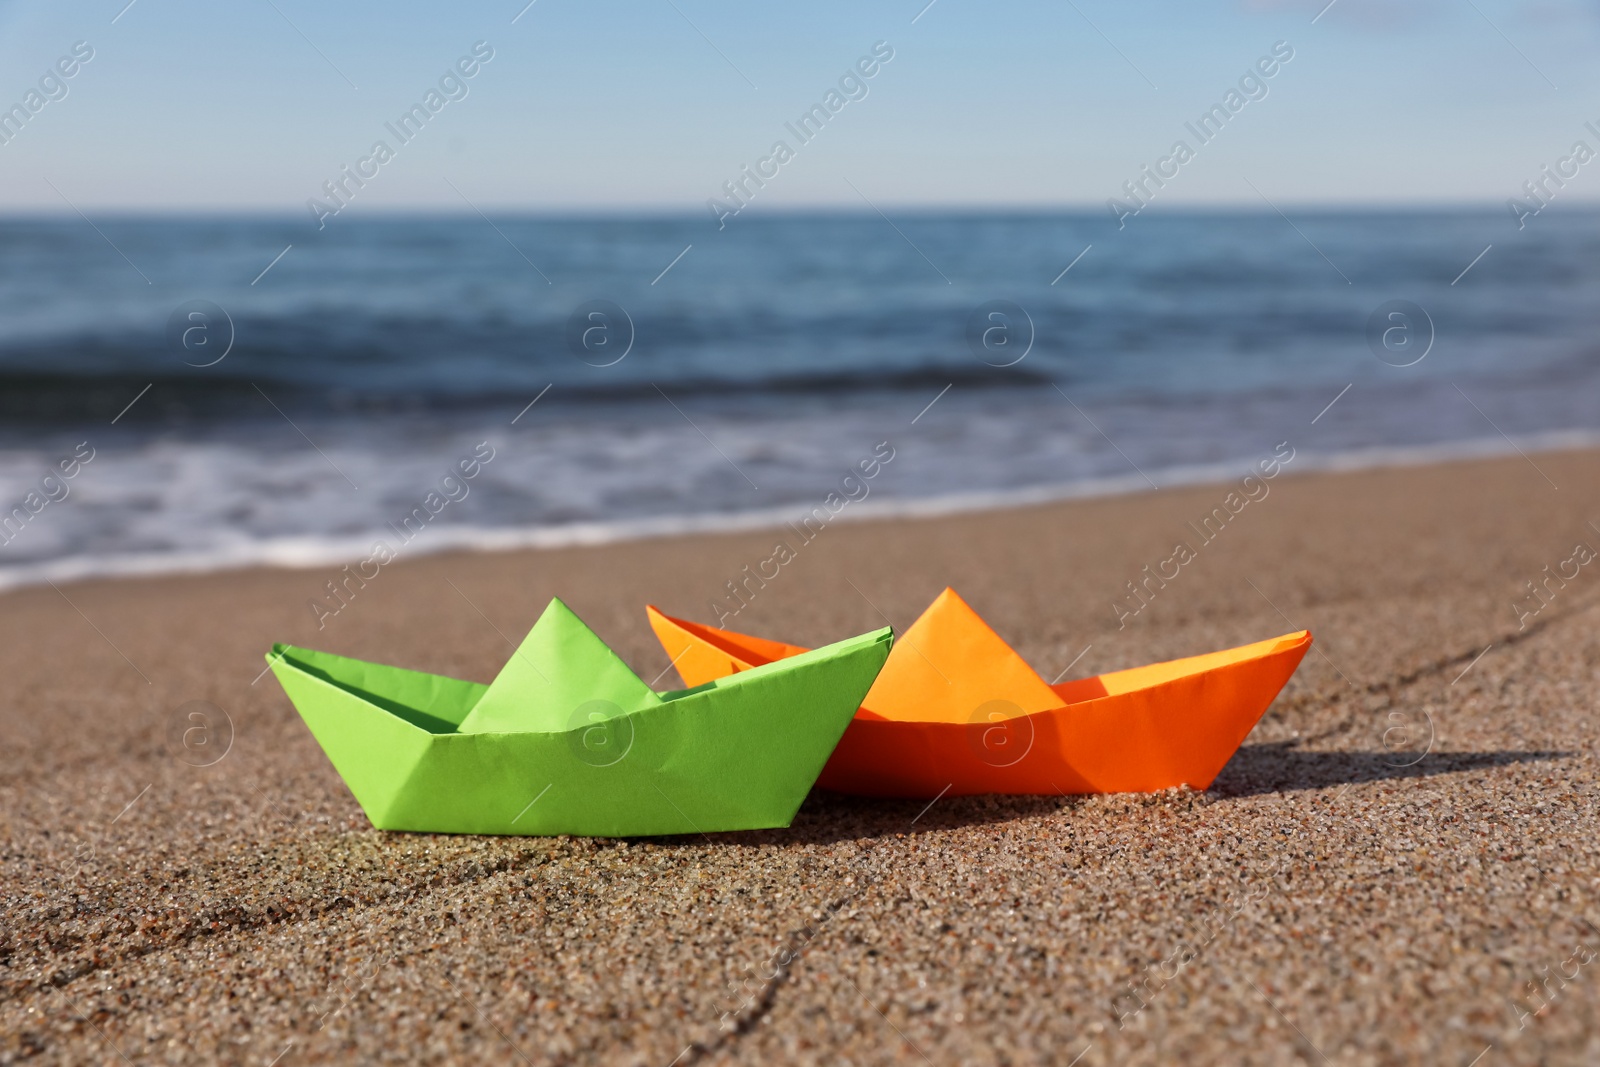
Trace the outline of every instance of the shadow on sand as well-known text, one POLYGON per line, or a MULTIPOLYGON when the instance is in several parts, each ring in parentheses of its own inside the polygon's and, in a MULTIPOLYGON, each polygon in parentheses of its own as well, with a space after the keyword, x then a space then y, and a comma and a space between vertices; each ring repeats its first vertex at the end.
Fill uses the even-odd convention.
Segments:
MULTIPOLYGON (((1297 740, 1242 746, 1205 793, 1171 792, 1150 795, 1126 794, 1129 801, 1190 806, 1232 799, 1324 789, 1367 782, 1417 779, 1530 762, 1556 760, 1573 754, 1561 751, 1430 752, 1419 759, 1409 753, 1381 751, 1321 752, 1299 750, 1297 740)), ((829 844, 847 840, 913 834, 1001 822, 1076 808, 1090 801, 1086 796, 987 796, 945 797, 936 801, 854 797, 817 790, 805 802, 791 827, 779 830, 739 832, 715 837, 740 844, 829 844)))
POLYGON ((1571 752, 1548 750, 1505 750, 1478 752, 1430 752, 1420 757, 1404 751, 1311 752, 1299 750, 1297 740, 1243 746, 1223 769, 1209 791, 1216 798, 1244 797, 1270 793, 1287 793, 1375 781, 1413 779, 1532 762, 1554 760, 1572 756, 1571 752))

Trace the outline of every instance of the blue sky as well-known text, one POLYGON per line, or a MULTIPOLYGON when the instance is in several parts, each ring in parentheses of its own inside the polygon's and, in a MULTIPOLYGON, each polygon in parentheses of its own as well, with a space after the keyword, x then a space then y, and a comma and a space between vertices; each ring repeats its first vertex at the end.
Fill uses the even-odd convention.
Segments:
MULTIPOLYGON (((86 209, 307 211, 306 201, 383 138, 396 151, 352 201, 350 211, 502 209, 706 211, 705 202, 782 137, 796 152, 757 197, 753 209, 937 205, 1098 207, 1158 158, 1277 41, 1289 42, 1295 56, 1158 195, 1160 207, 1262 203, 1252 185, 1277 203, 1501 203, 1583 137, 1600 148, 1584 121, 1600 122, 1600 6, 1563 0, 1337 0, 1313 22, 1326 0, 1183 3, 1166 0, 1064 0, 996 5, 957 0, 761 5, 714 0, 548 0, 458 4, 238 0, 225 5, 189 0, 0 0, 0 108, 17 103, 76 41, 89 41, 95 56, 0 151, 0 211, 86 209), (385 129, 480 40, 495 54, 410 144, 399 145, 385 129), (800 145, 785 129, 880 40, 895 54, 810 144, 800 145)), ((1600 163, 1590 165, 1560 195, 1574 204, 1600 195, 1600 163)))

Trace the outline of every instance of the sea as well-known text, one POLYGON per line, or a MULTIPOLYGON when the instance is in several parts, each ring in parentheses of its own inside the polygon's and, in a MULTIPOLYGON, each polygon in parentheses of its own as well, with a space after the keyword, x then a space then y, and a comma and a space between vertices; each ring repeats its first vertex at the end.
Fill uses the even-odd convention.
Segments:
POLYGON ((407 553, 597 542, 790 521, 841 493, 844 518, 936 513, 1241 477, 1287 442, 1294 472, 1525 453, 1536 479, 1538 449, 1600 443, 1600 211, 1545 212, 1519 228, 1502 207, 1145 213, 1116 225, 1105 212, 900 211, 740 216, 720 227, 708 216, 339 215, 320 229, 306 217, 23 217, 0 220, 0 585, 360 559, 381 539, 407 553))

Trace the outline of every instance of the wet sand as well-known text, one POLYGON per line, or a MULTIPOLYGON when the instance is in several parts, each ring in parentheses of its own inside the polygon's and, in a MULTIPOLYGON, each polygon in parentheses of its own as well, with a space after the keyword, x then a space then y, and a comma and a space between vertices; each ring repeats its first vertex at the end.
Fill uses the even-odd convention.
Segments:
POLYGON ((335 1062, 1023 1064, 1592 1064, 1600 1061, 1600 800, 1595 796, 1600 560, 1537 601, 1526 587, 1600 539, 1600 453, 1566 452, 1432 467, 1278 477, 1133 616, 1113 607, 1231 488, 1207 486, 937 519, 831 525, 728 625, 808 645, 912 619, 949 583, 1048 677, 1086 675, 1312 628, 1315 650, 1211 790, 1138 796, 868 801, 814 793, 788 830, 628 841, 468 838, 374 832, 261 661, 273 640, 488 681, 552 595, 560 595, 649 680, 669 666, 645 624, 644 603, 707 622, 728 581, 772 553, 772 533, 702 536, 553 551, 423 557, 389 565, 320 630, 308 603, 337 568, 82 583, 0 596, 0 726, 0 1062, 284 1064, 335 1062), (204 732, 192 700, 223 709, 204 732))

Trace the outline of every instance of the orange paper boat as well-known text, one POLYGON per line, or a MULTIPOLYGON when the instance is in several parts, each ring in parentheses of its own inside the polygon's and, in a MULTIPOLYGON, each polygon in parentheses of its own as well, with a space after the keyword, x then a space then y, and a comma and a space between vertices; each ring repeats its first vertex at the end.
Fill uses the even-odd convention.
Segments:
MULTIPOLYGON (((946 589, 893 647, 885 664, 817 782, 820 787, 860 795, 930 798, 946 794, 1075 794, 1155 791, 1184 785, 1207 789, 1294 672, 1312 642, 1310 632, 1302 631, 1236 648, 1052 685, 1044 681, 952 589, 946 589)), ((671 618, 652 606, 647 609, 655 633, 689 688, 808 650, 800 647, 671 618)))

